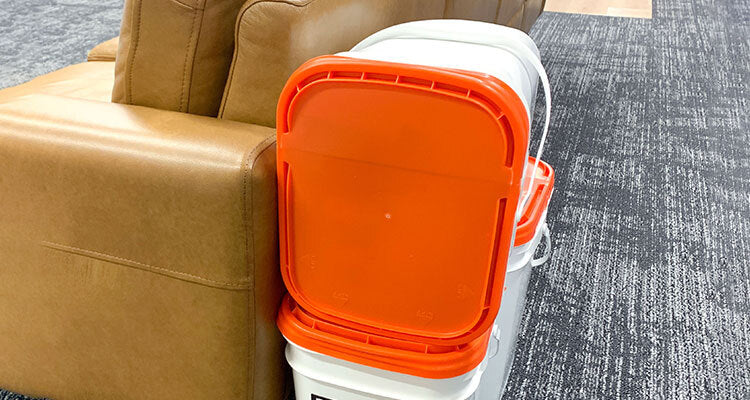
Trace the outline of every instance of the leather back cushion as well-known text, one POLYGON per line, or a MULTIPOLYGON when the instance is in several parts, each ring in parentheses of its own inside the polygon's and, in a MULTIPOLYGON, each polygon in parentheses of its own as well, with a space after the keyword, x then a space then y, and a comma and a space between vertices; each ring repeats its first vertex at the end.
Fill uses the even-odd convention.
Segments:
POLYGON ((513 3, 523 3, 523 0, 506 0, 502 1, 498 0, 446 0, 445 17, 447 18, 479 20, 486 22, 494 22, 498 16, 498 12, 501 6, 507 6, 513 3))
POLYGON ((278 98, 288 77, 306 60, 318 56, 347 50, 372 33, 392 25, 413 20, 444 18, 466 19, 500 23, 528 31, 543 7, 545 0, 297 0, 247 0, 238 17, 236 46, 219 117, 232 120, 275 127, 275 112, 278 98))
POLYGON ((115 82, 111 98, 115 102, 224 118, 275 127, 275 110, 278 97, 286 80, 297 67, 312 57, 347 50, 363 38, 385 27, 412 20, 439 18, 458 18, 500 23, 528 31, 543 7, 544 0, 173 0, 126 0, 115 71, 115 82))
POLYGON ((305 61, 316 56, 348 50, 361 40, 375 32, 392 25, 412 20, 440 18, 444 14, 445 0, 249 0, 243 7, 238 18, 237 43, 220 113, 221 118, 275 127, 275 112, 278 98, 286 80, 305 61))
POLYGON ((146 106, 161 109, 213 116, 217 115, 233 52, 235 20, 244 0, 125 0, 125 4, 116 64, 115 81, 112 98, 114 102, 146 106))

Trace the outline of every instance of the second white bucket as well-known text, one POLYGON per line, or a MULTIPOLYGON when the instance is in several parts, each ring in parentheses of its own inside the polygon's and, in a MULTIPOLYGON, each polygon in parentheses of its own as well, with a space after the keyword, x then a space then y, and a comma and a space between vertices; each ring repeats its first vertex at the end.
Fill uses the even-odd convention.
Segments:
MULTIPOLYGON (((523 310, 531 265, 544 260, 531 260, 540 241, 548 232, 544 223, 546 212, 537 226, 533 237, 529 242, 512 248, 506 273, 505 290, 484 360, 470 372, 447 379, 432 379, 409 375, 363 365, 343 360, 313 351, 289 341, 286 352, 287 359, 294 371, 295 391, 299 400, 495 400, 501 396, 511 366, 519 323, 523 310)), ((530 122, 532 118, 538 79, 542 80, 547 101, 545 125, 540 143, 544 143, 548 127, 550 103, 548 80, 540 61, 538 51, 532 40, 521 31, 491 24, 453 20, 413 22, 392 27, 368 37, 349 52, 337 54, 346 57, 465 70, 491 75, 506 83, 524 103, 530 122)), ((518 209, 517 222, 532 193, 530 189, 521 199, 518 209)), ((536 171, 542 150, 541 144, 531 171, 536 171)))
MULTIPOLYGON (((532 121, 538 83, 541 79, 545 98, 545 120, 541 137, 535 157, 537 163, 541 158, 549 126, 551 107, 551 94, 549 81, 536 44, 528 35, 517 29, 489 23, 461 20, 426 20, 409 22, 384 29, 366 38, 349 51, 336 54, 345 57, 464 70, 482 73, 493 76, 508 85, 518 96, 525 106, 530 126, 532 121)), ((529 192, 519 203, 518 212, 522 210, 531 193, 529 192)))
POLYGON ((549 232, 545 223, 546 215, 545 210, 532 240, 526 243, 512 248, 506 273, 503 300, 494 325, 486 356, 479 366, 465 374, 447 379, 429 379, 366 366, 339 359, 312 351, 288 341, 286 352, 286 358, 292 368, 297 399, 329 400, 497 400, 502 396, 512 365, 520 321, 523 314, 529 277, 533 266, 541 265, 548 259, 550 252, 549 232), (545 253, 539 260, 533 257, 542 239, 546 239, 545 253))
POLYGON ((487 366, 476 394, 476 400, 499 400, 504 392, 514 359, 518 332, 525 305, 527 288, 532 267, 545 263, 549 257, 551 249, 548 229, 546 223, 546 211, 538 226, 533 239, 525 244, 513 247, 511 251, 505 277, 505 288, 500 308, 496 318, 492 336, 490 342, 487 366), (534 255, 542 239, 546 239, 545 253, 540 259, 533 259, 534 255))
POLYGON ((487 364, 487 358, 477 367, 465 374, 447 379, 432 379, 403 374, 353 363, 308 350, 289 341, 286 350, 286 358, 292 368, 296 398, 308 400, 419 400, 477 400, 475 393, 480 385, 483 372, 487 364))

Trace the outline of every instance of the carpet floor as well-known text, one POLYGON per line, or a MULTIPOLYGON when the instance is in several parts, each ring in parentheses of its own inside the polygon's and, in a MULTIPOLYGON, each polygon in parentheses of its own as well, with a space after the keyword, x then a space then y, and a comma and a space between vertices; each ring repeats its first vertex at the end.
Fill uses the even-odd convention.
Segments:
POLYGON ((97 44, 118 35, 122 13, 123 0, 0 0, 0 88, 14 86, 29 80, 34 77, 45 74, 69 65, 85 61, 88 50, 97 44))
POLYGON ((544 159, 556 169, 556 189, 548 212, 554 251, 552 261, 533 272, 514 365, 505 398, 564 399, 750 399, 750 124, 750 24, 750 1, 655 0, 653 20, 548 13, 540 19, 532 31, 551 79, 554 102, 551 133, 544 159))
MULTIPOLYGON (((552 123, 544 159, 556 169, 556 189, 548 212, 554 250, 551 261, 533 271, 516 357, 504 399, 750 399, 750 129, 748 113, 750 109, 750 0, 654 0, 653 20, 551 13, 544 13, 532 31, 550 75, 553 94, 552 123)), ((0 12, 0 87, 12 85, 83 59, 87 48, 117 33, 121 0, 16 1, 4 0, 0 12)), ((0 390, 0 400, 19 400, 25 398, 0 390)))

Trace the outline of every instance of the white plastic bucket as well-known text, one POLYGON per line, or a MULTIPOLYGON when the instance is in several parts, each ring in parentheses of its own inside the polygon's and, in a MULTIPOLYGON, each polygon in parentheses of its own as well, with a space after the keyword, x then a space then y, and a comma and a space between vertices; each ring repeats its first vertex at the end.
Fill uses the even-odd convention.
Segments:
POLYGON ((476 400, 475 393, 480 384, 481 378, 487 363, 487 358, 477 367, 465 374, 447 379, 429 379, 375 368, 346 361, 308 350, 288 341, 286 352, 286 359, 292 368, 296 399, 301 400, 466 400, 476 400))
POLYGON ((528 282, 532 266, 542 265, 548 258, 551 250, 545 212, 540 221, 533 239, 527 243, 512 248, 505 278, 505 288, 501 305, 495 321, 486 356, 480 365, 468 373, 449 379, 431 379, 393 372, 349 362, 308 350, 289 341, 286 350, 286 358, 293 370, 296 399, 328 400, 498 400, 504 391, 514 358, 517 335, 524 309, 528 282), (543 237, 547 241, 544 255, 537 260, 533 257, 543 237))
POLYGON ((546 262, 549 257, 551 249, 548 229, 545 222, 546 216, 546 210, 540 221, 533 239, 525 244, 513 247, 511 251, 505 277, 505 287, 500 308, 495 322, 488 352, 487 366, 480 385, 476 393, 476 399, 481 400, 499 399, 504 391, 514 359, 517 337, 520 323, 524 310, 527 288, 532 266, 537 266, 546 262), (540 259, 533 258, 542 238, 546 239, 545 253, 540 259))
POLYGON ((496 77, 510 86, 518 95, 526 107, 529 118, 533 106, 539 77, 532 60, 539 60, 539 52, 533 41, 522 31, 504 26, 463 20, 429 20, 406 23, 387 28, 370 36, 355 46, 351 51, 337 54, 340 56, 465 70, 483 73, 496 77))
MULTIPOLYGON (((538 48, 530 37, 520 30, 495 24, 462 20, 427 20, 410 22, 390 27, 373 34, 358 44, 350 51, 336 54, 346 57, 465 70, 488 74, 506 83, 519 97, 525 105, 531 127, 538 80, 542 81, 546 103, 544 128, 536 156, 537 164, 541 157, 549 126, 551 103, 551 96, 548 78, 541 62, 538 48)), ((522 210, 531 193, 530 192, 519 202, 518 213, 522 210)))
MULTIPOLYGON (((485 358, 476 368, 460 376, 444 379, 424 378, 357 364, 308 350, 289 341, 286 350, 286 357, 293 370, 295 392, 298 400, 368 400, 377 399, 400 400, 481 400, 498 399, 504 388, 514 353, 516 336, 523 307, 533 254, 545 231, 544 215, 530 243, 512 248, 506 273, 506 287, 485 358)), ((534 42, 523 32, 511 28, 485 23, 455 20, 414 21, 385 29, 365 39, 350 51, 337 54, 345 57, 473 71, 494 76, 507 84, 517 94, 524 104, 530 121, 533 114, 538 79, 542 80, 546 98, 546 120, 536 159, 540 159, 548 129, 551 100, 548 81, 534 42)), ((519 201, 517 216, 518 220, 531 191, 519 201)), ((537 163, 532 170, 537 171, 537 163)))

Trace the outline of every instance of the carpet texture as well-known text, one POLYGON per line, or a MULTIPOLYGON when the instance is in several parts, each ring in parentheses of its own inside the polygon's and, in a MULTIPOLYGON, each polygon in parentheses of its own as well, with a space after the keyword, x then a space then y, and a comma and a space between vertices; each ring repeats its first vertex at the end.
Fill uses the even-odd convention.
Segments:
POLYGON ((118 35, 122 13, 123 0, 0 0, 0 88, 14 86, 29 80, 34 77, 45 74, 69 65, 85 61, 88 50, 103 41, 118 35))
POLYGON ((655 0, 653 20, 545 13, 531 32, 539 46, 551 80, 554 105, 549 139, 544 159, 556 169, 556 189, 548 212, 554 251, 552 261, 533 272, 514 365, 505 398, 544 399, 750 399, 750 126, 747 119, 750 108, 750 1, 655 0))
MULTIPOLYGON (((750 135, 748 126, 750 65, 750 1, 654 0, 653 20, 544 13, 532 31, 550 75, 553 94, 552 123, 544 159, 556 169, 556 189, 548 212, 554 249, 552 260, 533 271, 516 357, 504 399, 750 399, 750 135)), ((86 49, 117 33, 121 1, 0 1, 0 88, 84 59, 86 49)), ((0 400, 24 399, 0 390, 0 400)), ((536 105, 538 122, 544 105, 536 105)))

